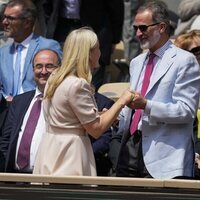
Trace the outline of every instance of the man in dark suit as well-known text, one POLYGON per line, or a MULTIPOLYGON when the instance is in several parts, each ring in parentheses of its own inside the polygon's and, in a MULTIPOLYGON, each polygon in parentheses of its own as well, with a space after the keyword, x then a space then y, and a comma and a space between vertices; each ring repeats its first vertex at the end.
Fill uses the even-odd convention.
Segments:
POLYGON ((14 42, 11 43, 0 48, 0 86, 1 84, 0 93, 0 101, 3 95, 8 102, 12 101, 13 96, 35 89, 36 85, 34 79, 32 67, 32 58, 36 51, 42 48, 50 48, 56 50, 60 55, 62 54, 60 46, 57 41, 44 38, 33 33, 33 29, 35 21, 37 15, 37 11, 35 5, 31 1, 17 0, 11 0, 6 6, 4 11, 2 23, 4 28, 4 35, 10 38, 13 38, 14 42), (20 47, 19 52, 18 49, 19 45, 20 47))
POLYGON ((37 85, 36 90, 34 90, 18 95, 14 97, 12 102, 10 105, 6 121, 4 127, 2 135, 0 139, 0 171, 13 172, 17 172, 28 173, 32 172, 35 156, 43 132, 44 126, 44 121, 42 111, 40 114, 34 133, 31 143, 29 163, 30 164, 23 169, 20 169, 17 163, 17 159, 18 155, 19 147, 22 140, 22 137, 25 133, 25 127, 27 123, 29 115, 30 115, 30 111, 39 94, 43 94, 45 85, 50 74, 58 67, 60 63, 60 59, 56 51, 48 49, 40 49, 35 55, 33 59, 33 69, 35 81, 37 85))

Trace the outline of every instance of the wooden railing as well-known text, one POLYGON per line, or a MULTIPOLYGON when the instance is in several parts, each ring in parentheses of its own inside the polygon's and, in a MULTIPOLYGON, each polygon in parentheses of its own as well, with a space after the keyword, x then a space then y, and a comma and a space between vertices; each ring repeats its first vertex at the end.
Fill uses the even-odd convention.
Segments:
POLYGON ((35 183, 44 183, 77 184, 98 185, 103 185, 124 186, 133 186, 154 187, 167 187, 174 188, 172 187, 179 188, 191 188, 200 189, 200 180, 171 179, 169 180, 152 179, 144 178, 128 178, 106 177, 102 177, 80 176, 61 176, 63 177, 58 176, 38 175, 27 174, 1 173, 0 174, 0 182, 30 182, 34 184, 35 183))
POLYGON ((19 200, 23 199, 34 200, 56 200, 60 199, 79 200, 83 199, 86 200, 123 200, 127 199, 142 200, 161 200, 159 199, 172 200, 176 199, 183 200, 200 200, 200 180, 186 180, 180 179, 164 180, 140 178, 128 178, 106 177, 68 176, 64 177, 24 174, 20 174, 0 173, 0 200, 19 200))

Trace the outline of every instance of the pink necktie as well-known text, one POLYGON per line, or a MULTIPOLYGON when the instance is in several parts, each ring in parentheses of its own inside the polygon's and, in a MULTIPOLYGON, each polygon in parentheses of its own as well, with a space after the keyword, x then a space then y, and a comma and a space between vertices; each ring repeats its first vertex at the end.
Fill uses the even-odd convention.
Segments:
MULTIPOLYGON (((149 55, 149 59, 148 62, 146 66, 143 82, 141 91, 141 95, 144 97, 148 88, 150 82, 150 78, 153 70, 153 60, 156 55, 152 53, 149 55)), ((142 111, 141 109, 137 109, 135 112, 133 117, 132 120, 130 128, 130 132, 132 136, 137 129, 138 125, 138 124, 140 120, 142 111)))
POLYGON ((33 105, 27 121, 23 134, 21 140, 18 152, 17 159, 17 163, 20 169, 23 169, 28 166, 28 165, 30 161, 30 149, 33 135, 35 131, 36 126, 40 115, 41 107, 41 95, 38 95, 36 100, 33 105))

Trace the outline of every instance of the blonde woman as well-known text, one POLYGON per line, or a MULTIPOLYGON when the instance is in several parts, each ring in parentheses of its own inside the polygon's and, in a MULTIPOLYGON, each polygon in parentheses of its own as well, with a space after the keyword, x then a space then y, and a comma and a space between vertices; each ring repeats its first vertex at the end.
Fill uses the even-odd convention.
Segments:
POLYGON ((104 131, 108 129, 117 117, 122 108, 132 100, 133 94, 127 90, 111 108, 103 114, 99 115, 93 95, 94 92, 91 86, 91 71, 97 66, 100 55, 99 44, 96 34, 88 28, 81 28, 71 32, 66 39, 64 46, 63 58, 61 66, 57 72, 52 75, 49 80, 45 92, 43 105, 44 107, 44 113, 46 124, 46 133, 45 133, 40 146, 38 152, 33 173, 38 174, 65 175, 77 175, 96 176, 96 167, 92 147, 87 133, 97 139, 104 131))

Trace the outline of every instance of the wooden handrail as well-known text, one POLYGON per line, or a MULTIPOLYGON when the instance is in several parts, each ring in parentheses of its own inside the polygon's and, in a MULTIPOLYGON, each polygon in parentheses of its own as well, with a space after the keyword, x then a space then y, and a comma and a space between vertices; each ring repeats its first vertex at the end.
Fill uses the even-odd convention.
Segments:
POLYGON ((18 174, 10 173, 0 173, 0 182, 28 182, 34 184, 54 183, 67 184, 73 184, 94 185, 100 185, 121 186, 128 186, 149 187, 155 187, 164 188, 162 187, 168 188, 166 187, 175 188, 189 188, 200 189, 200 180, 194 180, 176 179, 164 180, 158 179, 136 178, 129 178, 107 177, 102 177, 80 176, 55 176, 26 174, 22 174, 16 173, 18 174))

